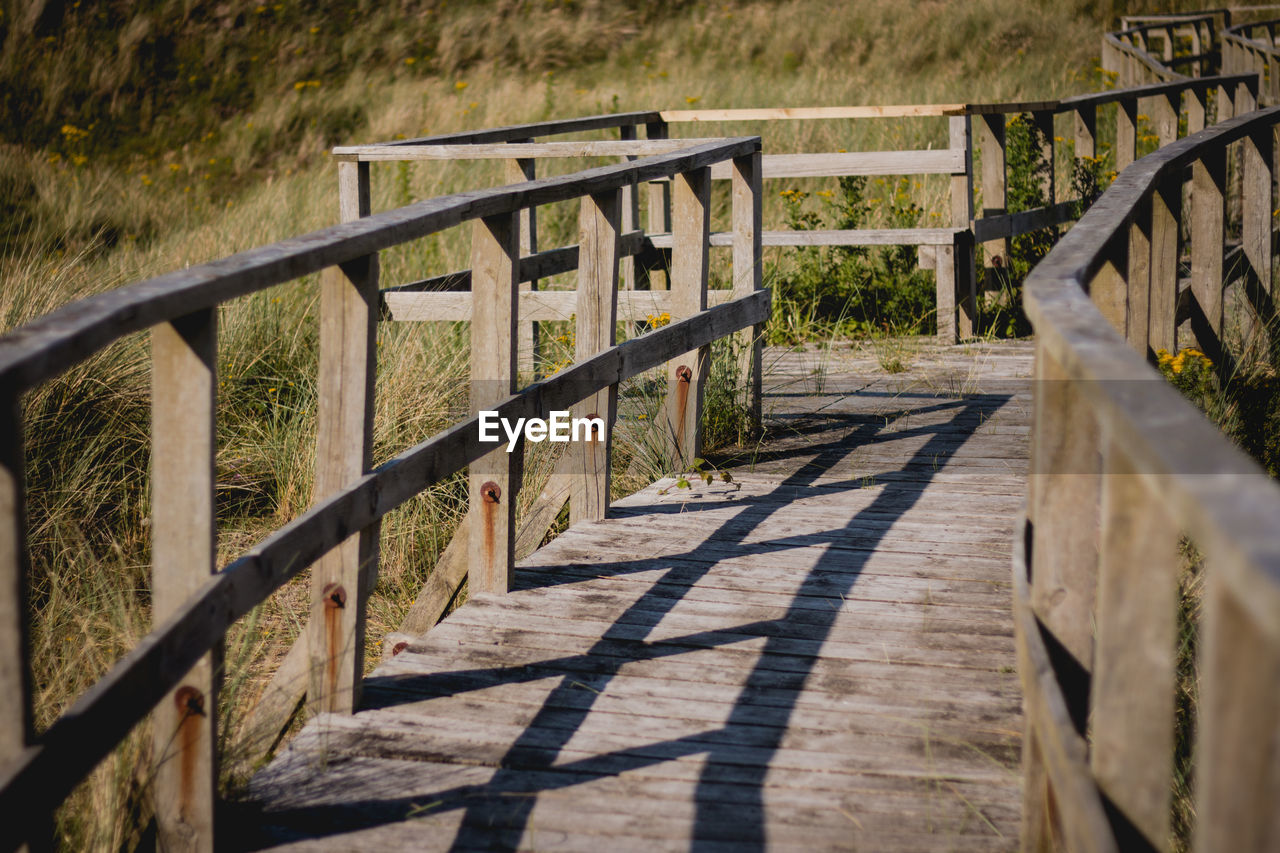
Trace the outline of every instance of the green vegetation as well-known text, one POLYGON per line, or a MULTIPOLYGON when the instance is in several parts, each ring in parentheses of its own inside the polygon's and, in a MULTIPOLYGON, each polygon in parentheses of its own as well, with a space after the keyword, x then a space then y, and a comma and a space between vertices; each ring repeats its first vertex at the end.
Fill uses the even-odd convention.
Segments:
MULTIPOLYGON (((31 0, 0 11, 0 329, 8 329, 85 295, 333 223, 337 196, 326 150, 334 145, 628 109, 935 102, 1048 98, 1089 88, 1102 20, 1110 12, 1093 3, 1029 4, 1017 0, 929 3, 739 0, 716 4, 526 0, 333 4, 65 3, 31 0)), ((148 352, 146 336, 132 336, 26 396, 37 725, 49 723, 148 629, 148 352)), ((316 286, 311 277, 220 309, 218 493, 220 561, 229 560, 309 505, 315 432, 316 286)), ((911 271, 911 254, 879 249, 766 254, 768 282, 779 287, 771 340, 794 341, 815 334, 873 334, 931 329, 929 279, 911 271)), ((386 324, 380 328, 375 457, 380 460, 454 421, 465 409, 466 329, 386 324)), ((813 228, 822 223, 921 225, 945 214, 942 183, 812 182, 769 188, 765 221, 813 228)), ((380 583, 370 608, 370 639, 396 626, 460 517, 465 489, 453 479, 388 518, 383 529, 380 583)), ((57 817, 58 840, 66 849, 131 849, 147 826, 147 736, 139 731, 80 788, 57 817)), ((222 733, 232 755, 238 721, 301 628, 307 597, 305 578, 283 589, 228 638, 222 733)), ((766 142, 771 151, 937 147, 945 142, 944 122, 884 121, 777 124, 766 142)), ((374 166, 374 209, 500 181, 497 164, 374 166)), ((383 255, 384 280, 395 283, 466 267, 466 234, 448 232, 383 255)), ((743 441, 742 389, 725 384, 738 355, 725 343, 713 355, 711 440, 743 441)), ((652 428, 627 431, 618 440, 621 491, 666 472, 652 428)), ((576 209, 566 204, 540 211, 540 241, 546 247, 576 241, 576 209)), ((654 420, 655 389, 638 382, 620 395, 639 423, 654 420)), ((760 132, 758 126, 699 125, 697 135, 760 132)), ((716 187, 714 217, 726 216, 728 196, 716 187)), ((886 346, 885 364, 901 364, 903 353, 886 346)), ((568 325, 546 324, 549 339, 566 334, 568 325)), ((558 162, 547 171, 580 169, 582 162, 558 162)), ((533 456, 530 477, 551 459, 533 456)))

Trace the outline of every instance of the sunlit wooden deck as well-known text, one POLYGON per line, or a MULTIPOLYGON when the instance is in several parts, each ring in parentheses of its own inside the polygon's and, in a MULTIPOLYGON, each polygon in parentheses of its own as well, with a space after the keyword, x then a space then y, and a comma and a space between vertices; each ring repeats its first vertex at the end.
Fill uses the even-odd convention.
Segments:
POLYGON ((733 480, 682 490, 665 480, 617 503, 606 521, 576 526, 520 564, 517 591, 505 596, 479 595, 367 678, 361 712, 313 720, 252 783, 253 812, 244 820, 245 846, 338 850, 505 849, 572 850, 731 849, 1003 850, 1018 846, 1021 710, 1010 609, 1010 551, 1015 518, 1025 495, 1032 349, 1022 342, 940 348, 929 345, 897 357, 909 369, 889 374, 895 354, 842 350, 766 354, 765 408, 771 439, 728 465, 733 480))

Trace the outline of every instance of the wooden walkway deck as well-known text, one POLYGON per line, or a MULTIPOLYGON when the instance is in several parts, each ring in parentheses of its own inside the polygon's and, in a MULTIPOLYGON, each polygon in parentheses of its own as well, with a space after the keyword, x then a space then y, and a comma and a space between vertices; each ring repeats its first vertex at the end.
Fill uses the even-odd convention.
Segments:
POLYGON ((1032 348, 1023 342, 944 348, 921 345, 904 373, 887 374, 871 350, 768 354, 765 398, 773 439, 732 466, 733 480, 685 491, 663 481, 617 503, 608 521, 577 526, 520 564, 519 589, 508 596, 478 596, 366 680, 363 711, 351 717, 325 716, 311 722, 253 783, 255 833, 245 844, 307 850, 528 849, 532 850, 725 849, 1003 850, 1016 848, 1019 822, 1021 717, 1009 601, 1010 547, 1014 517, 1025 496, 1032 348))

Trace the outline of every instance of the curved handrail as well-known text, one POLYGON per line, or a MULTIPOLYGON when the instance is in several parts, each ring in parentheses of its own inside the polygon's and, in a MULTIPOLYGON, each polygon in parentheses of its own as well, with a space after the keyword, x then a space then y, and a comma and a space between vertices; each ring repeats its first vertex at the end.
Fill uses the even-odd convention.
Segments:
MULTIPOLYGON (((1042 772, 1056 799, 1061 826, 1081 849, 1127 849, 1135 832, 1160 849, 1168 837, 1173 742, 1174 648, 1177 642, 1175 588, 1179 565, 1178 534, 1184 531, 1205 556, 1208 590, 1202 623, 1199 716, 1196 728, 1197 850, 1247 849, 1267 831, 1268 809, 1234 804, 1272 802, 1277 793, 1265 763, 1280 693, 1274 674, 1280 655, 1280 487, 1149 366, 1146 357, 1149 304, 1162 323, 1171 323, 1177 275, 1179 215, 1184 175, 1193 172, 1192 270, 1216 270, 1220 282, 1227 146, 1238 143, 1245 149, 1244 252, 1266 290, 1270 276, 1271 198, 1270 144, 1280 107, 1241 115, 1163 148, 1130 166, 1028 276, 1023 302, 1037 334, 1037 399, 1026 541, 1014 569, 1030 576, 1018 584, 1019 643, 1032 753, 1028 785, 1042 772), (1091 731, 1087 752, 1082 740, 1086 718, 1091 731)), ((1035 810, 1036 792, 1029 792, 1025 826, 1043 826, 1054 817, 1035 810)))

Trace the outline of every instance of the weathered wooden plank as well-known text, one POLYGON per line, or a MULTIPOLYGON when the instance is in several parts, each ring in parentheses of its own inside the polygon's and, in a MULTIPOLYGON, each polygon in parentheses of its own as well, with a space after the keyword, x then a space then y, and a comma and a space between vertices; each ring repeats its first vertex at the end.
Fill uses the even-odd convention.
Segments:
MULTIPOLYGON (((1004 114, 984 115, 977 123, 977 143, 981 154, 982 168, 980 189, 982 194, 982 219, 974 223, 975 240, 981 220, 1006 214, 1006 123, 1004 114)), ((1007 238, 988 242, 981 240, 984 256, 984 265, 988 267, 995 266, 998 258, 1002 264, 1008 256, 1009 250, 1007 238)))
MULTIPOLYGON (((583 360, 617 344, 618 247, 621 215, 620 190, 605 195, 583 197, 580 211, 580 233, 581 259, 578 284, 579 299, 576 320, 575 352, 578 360, 583 360)), ((577 458, 570 500, 570 524, 605 518, 610 500, 613 429, 617 407, 617 384, 593 394, 575 405, 573 411, 576 418, 604 419, 603 436, 588 435, 585 440, 571 442, 567 452, 577 458)))
POLYGON ((974 223, 975 240, 988 241, 1011 237, 1071 222, 1077 217, 1078 204, 1074 200, 1016 213, 989 216, 974 223))
POLYGON ((1195 846, 1201 850, 1263 851, 1274 845, 1280 826, 1274 805, 1280 795, 1280 772, 1276 759, 1280 745, 1280 658, 1275 633, 1260 625, 1224 580, 1211 574, 1206 583, 1199 676, 1199 699, 1197 725, 1195 846))
POLYGON ((1127 98, 1117 101, 1116 120, 1116 131, 1115 158, 1116 168, 1118 172, 1122 171, 1137 158, 1137 130, 1138 98, 1127 98))
MULTIPOLYGON (((326 270, 321 278, 320 354, 314 503, 321 501, 352 485, 368 471, 372 460, 374 394, 375 390, 378 259, 375 253, 326 270)), ((308 645, 311 667, 307 712, 352 712, 359 702, 359 683, 363 668, 365 617, 364 601, 377 579, 377 525, 357 527, 336 549, 325 552, 312 571, 308 645)), ((369 165, 339 162, 340 219, 347 223, 369 218, 370 211, 369 165)))
POLYGON ((1154 849, 1166 849, 1171 830, 1174 743, 1175 649, 1177 644, 1178 532, 1153 494, 1124 457, 1111 447, 1107 455, 1103 479, 1094 671, 1090 691, 1091 744, 1090 765, 1099 787, 1154 849))
MULTIPOLYGON (((535 368, 538 351, 538 328, 536 322, 527 322, 528 318, 522 317, 517 328, 517 362, 519 371, 526 375, 532 374, 535 368)), ((533 206, 518 212, 519 240, 519 254, 521 259, 537 252, 537 210, 533 206)), ((508 184, 536 180, 536 164, 533 159, 521 158, 505 160, 505 174, 508 184)), ((537 291, 539 282, 535 276, 525 280, 523 274, 523 262, 517 262, 521 281, 518 289, 522 292, 537 291)))
POLYGON ((1018 668, 1023 687, 1026 730, 1024 741, 1033 741, 1036 749, 1024 755, 1024 774, 1029 781, 1023 799, 1023 849, 1040 849, 1051 842, 1049 833, 1066 840, 1073 850, 1117 851, 1111 827, 1089 769, 1087 746, 1076 730, 1043 639, 1027 580, 1027 567, 1015 547, 1014 574, 1014 621, 1017 634, 1018 668))
MULTIPOLYGON (((753 154, 733 160, 732 209, 734 242, 732 263, 733 277, 732 291, 735 297, 743 297, 760 290, 763 285, 761 155, 753 154)), ((736 336, 736 345, 740 348, 739 373, 741 384, 747 391, 752 430, 760 430, 762 417, 763 345, 765 326, 761 324, 736 336)))
POLYGON ((636 111, 547 121, 504 127, 419 137, 383 143, 387 147, 409 147, 425 144, 437 145, 450 144, 480 144, 530 139, 535 137, 632 126, 652 122, 658 118, 658 113, 650 111, 636 111))
MULTIPOLYGON (((953 245, 957 233, 964 230, 959 228, 907 229, 803 230, 762 231, 763 246, 818 246, 822 245, 845 246, 874 245, 953 245)), ((710 246, 731 246, 733 242, 732 232, 713 232, 710 237, 710 246)), ((650 235, 650 241, 655 248, 670 248, 672 244, 670 235, 650 235)))
POLYGON ((1142 307, 1146 308, 1148 319, 1147 346, 1154 350, 1176 351, 1176 315, 1180 249, 1180 226, 1182 199, 1182 179, 1178 176, 1161 183, 1151 197, 1151 216, 1150 247, 1151 255, 1149 287, 1143 290, 1142 283, 1136 279, 1130 282, 1129 303, 1131 324, 1142 323, 1142 307), (1142 306, 1144 296, 1147 304, 1142 306))
POLYGON ((1098 423, 1092 410, 1082 402, 1080 390, 1064 368, 1047 352, 1042 343, 1036 358, 1035 444, 1032 451, 1031 498, 1035 534, 1032 560, 1033 580, 1030 600, 1036 615, 1085 671, 1091 670, 1093 643, 1092 619, 1097 555, 1096 537, 1098 505, 1098 423))
POLYGON ((659 112, 664 122, 675 123, 702 121, 764 121, 787 120, 850 119, 892 117, 918 117, 958 115, 964 112, 965 104, 931 104, 927 105, 904 105, 829 107, 808 107, 786 108, 672 110, 659 112))
MULTIPOLYGON (((964 149, 890 151, 781 154, 769 154, 762 157, 762 178, 767 179, 886 175, 965 174, 966 158, 964 149)), ((732 167, 726 161, 711 166, 712 180, 726 180, 731 177, 732 167)))
MULTIPOLYGON (((682 319, 706 309, 709 267, 710 201, 710 173, 706 168, 676 175, 673 188, 673 242, 671 275, 672 319, 682 319)), ((710 366, 710 346, 675 357, 667 366, 667 394, 664 409, 668 459, 676 466, 686 466, 701 453, 702 433, 702 402, 710 366)))
POLYGON ((428 142, 339 146, 331 150, 334 157, 353 157, 363 161, 465 160, 643 156, 669 153, 716 140, 712 138, 683 138, 679 139, 581 140, 554 142, 436 143, 428 142))
MULTIPOLYGON (((384 293, 383 299, 394 321, 415 322, 469 322, 472 317, 473 296, 469 293, 392 293, 384 293)), ((578 291, 543 290, 519 293, 519 315, 522 321, 567 321, 578 312, 578 291)), ((670 313, 674 299, 669 291, 640 290, 636 291, 620 291, 617 295, 617 321, 642 321, 665 312, 670 313)), ((716 306, 735 297, 728 290, 709 290, 708 306, 716 306)))
MULTIPOLYGON (((472 237, 472 260, 474 301, 471 334, 471 407, 473 414, 489 410, 517 390, 516 334, 517 326, 519 238, 518 219, 513 215, 477 220, 472 237)), ((471 527, 468 544, 470 586, 480 591, 505 592, 511 588, 514 566, 515 507, 522 476, 523 443, 517 442, 515 448, 505 448, 499 434, 492 450, 469 466, 471 527)))
MULTIPOLYGON (((13 389, 0 387, 0 430, 9 440, 0 443, 0 768, 8 768, 19 762, 35 739, 29 624, 29 556, 26 544, 24 430, 20 395, 13 389)), ((30 846, 21 850, 52 848, 51 815, 54 801, 26 814, 28 821, 8 829, 17 845, 26 840, 30 846)))
MULTIPOLYGON (((1263 294, 1270 295, 1272 291, 1272 243, 1274 127, 1268 127, 1247 137, 1242 142, 1242 193, 1241 210, 1243 251, 1254 286, 1263 294)), ((1264 333, 1259 315, 1256 311, 1246 335, 1250 338, 1258 338, 1264 333)))
MULTIPOLYGON (((152 624, 162 624, 191 595, 199 591, 216 569, 216 522, 214 505, 217 336, 216 311, 207 309, 158 327, 152 332, 152 624)), ((202 658, 152 713, 156 818, 159 843, 167 850, 214 850, 214 807, 217 789, 217 707, 220 648, 202 658)))
MULTIPOLYGON (((1225 237, 1225 202, 1227 169, 1225 151, 1208 152, 1194 162, 1192 170, 1191 221, 1191 283, 1192 291, 1215 339, 1219 339, 1222 332, 1224 318, 1223 281, 1223 249, 1225 237)), ((1217 342, 1201 341, 1202 346, 1212 346, 1217 342)))

